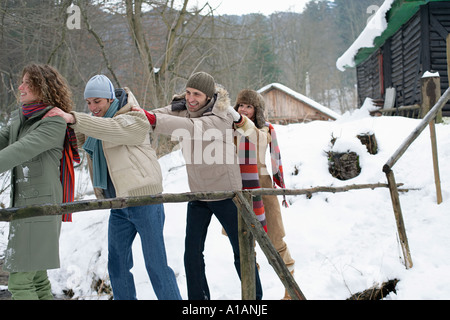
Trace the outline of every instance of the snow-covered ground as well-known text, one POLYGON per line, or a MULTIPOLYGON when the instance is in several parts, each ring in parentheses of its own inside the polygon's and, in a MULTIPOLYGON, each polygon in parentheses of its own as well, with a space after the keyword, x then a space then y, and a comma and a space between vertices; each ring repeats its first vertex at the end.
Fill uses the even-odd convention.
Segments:
MULTIPOLYGON (((360 190, 334 194, 328 193, 313 194, 311 200, 303 196, 289 196, 290 207, 282 209, 288 247, 296 261, 295 278, 307 300, 343 300, 358 292, 391 279, 398 279, 397 291, 385 298, 395 300, 420 299, 450 299, 450 178, 450 168, 446 165, 450 160, 450 125, 438 124, 437 131, 440 170, 444 203, 437 205, 434 181, 429 130, 424 132, 393 168, 398 183, 405 183, 404 188, 415 189, 400 195, 400 199, 414 267, 408 270, 404 266, 392 205, 388 189, 360 190)), ((420 121, 398 117, 370 117, 365 108, 344 115, 338 121, 276 126, 288 188, 303 188, 386 182, 382 167, 403 141, 420 121), (326 151, 330 150, 331 136, 339 138, 334 148, 338 151, 352 150, 359 154, 362 171, 358 177, 348 181, 340 181, 329 175, 326 151), (379 144, 379 153, 371 156, 355 137, 358 133, 374 132, 379 144)), ((72 289, 77 299, 107 299, 107 295, 99 296, 92 288, 93 279, 107 279, 107 233, 108 211, 93 211, 74 214, 74 223, 64 223, 61 236, 61 268, 49 272, 55 294, 61 294, 63 289, 72 289)), ((231 248, 227 238, 221 234, 221 226, 214 217, 206 241, 205 259, 212 300, 241 299, 240 282, 234 269, 231 248)), ((186 203, 166 205, 165 241, 169 262, 176 274, 182 297, 187 300, 186 282, 183 263, 186 203)), ((177 151, 161 159, 166 193, 189 192, 186 173, 181 154, 177 151)), ((257 245, 257 255, 265 299, 277 300, 283 297, 284 287, 257 245)), ((134 273, 139 299, 156 299, 144 267, 139 239, 134 242, 134 273)), ((0 257, 6 245, 8 228, 6 223, 0 223, 0 257)), ((77 171, 78 188, 90 190, 87 172, 77 171)))

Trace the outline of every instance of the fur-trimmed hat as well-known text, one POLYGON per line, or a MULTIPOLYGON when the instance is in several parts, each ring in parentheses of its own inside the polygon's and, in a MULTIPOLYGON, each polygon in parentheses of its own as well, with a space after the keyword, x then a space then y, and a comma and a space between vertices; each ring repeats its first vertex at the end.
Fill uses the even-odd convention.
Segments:
POLYGON ((235 107, 234 107, 237 112, 240 104, 244 104, 251 105, 255 108, 255 119, 253 120, 257 128, 263 128, 266 122, 264 114, 265 110, 265 103, 264 99, 261 94, 256 91, 248 89, 245 89, 240 91, 237 97, 235 107))

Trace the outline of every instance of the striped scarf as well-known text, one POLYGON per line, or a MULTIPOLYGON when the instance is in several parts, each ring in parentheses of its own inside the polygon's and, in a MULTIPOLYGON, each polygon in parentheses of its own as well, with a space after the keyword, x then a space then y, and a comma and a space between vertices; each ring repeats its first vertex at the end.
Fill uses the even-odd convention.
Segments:
MULTIPOLYGON (((257 151, 256 145, 250 142, 246 136, 240 136, 239 147, 238 154, 239 152, 239 158, 240 168, 242 179, 243 189, 259 189, 260 187, 257 163, 257 151)), ((266 220, 264 207, 262 199, 262 196, 258 195, 259 196, 253 196, 253 210, 258 220, 261 224, 267 233, 267 224, 266 220)))
MULTIPOLYGON (((72 128, 67 127, 64 142, 64 146, 60 166, 60 179, 63 189, 63 203, 73 202, 74 198, 74 190, 75 178, 73 162, 80 163, 80 158, 78 152, 76 136, 72 128)), ((28 104, 24 104, 22 107, 22 113, 27 119, 37 112, 41 111, 48 107, 48 105, 39 101, 38 103, 28 104)), ((62 221, 67 222, 72 222, 72 213, 69 213, 62 215, 62 221)))
MULTIPOLYGON (((74 167, 73 162, 80 163, 80 157, 78 152, 77 141, 75 133, 72 128, 67 127, 66 132, 64 143, 63 154, 61 159, 60 170, 60 176, 61 182, 63 186, 63 203, 73 202, 75 190, 74 191, 75 179, 74 167)), ((72 222, 72 213, 62 215, 62 222, 72 222)))
POLYGON ((24 116, 28 119, 29 118, 35 113, 39 111, 41 111, 48 107, 48 105, 42 102, 36 102, 38 103, 26 104, 22 105, 22 112, 24 116))
MULTIPOLYGON (((284 179, 283 170, 280 151, 275 130, 272 124, 268 122, 264 123, 269 129, 271 135, 270 150, 272 170, 273 180, 273 186, 275 189, 277 184, 281 188, 285 189, 285 184, 284 179)), ((287 208, 288 206, 285 196, 283 194, 283 200, 282 202, 283 206, 287 208)))

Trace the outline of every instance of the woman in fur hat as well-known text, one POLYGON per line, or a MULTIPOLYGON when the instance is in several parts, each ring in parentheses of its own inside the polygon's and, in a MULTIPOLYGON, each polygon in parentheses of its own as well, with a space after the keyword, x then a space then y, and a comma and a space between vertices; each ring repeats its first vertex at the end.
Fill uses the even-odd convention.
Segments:
MULTIPOLYGON (((283 170, 282 170, 280 154, 275 131, 272 125, 266 121, 264 114, 265 108, 265 103, 263 97, 257 92, 253 90, 245 89, 239 92, 234 108, 242 117, 235 114, 235 128, 245 135, 256 139, 258 153, 257 157, 259 178, 261 188, 270 188, 277 186, 284 188, 283 170), (272 166, 273 183, 266 166, 265 161, 265 156, 268 146, 270 147, 272 166), (255 137, 252 132, 256 132, 255 137)), ((289 271, 293 274, 295 261, 291 257, 288 247, 284 240, 285 232, 281 215, 280 205, 277 196, 273 195, 263 195, 263 201, 267 225, 267 233, 275 248, 279 253, 286 265, 289 271)), ((286 291, 284 299, 291 299, 286 291)), ((284 199, 283 203, 287 206, 284 199)))

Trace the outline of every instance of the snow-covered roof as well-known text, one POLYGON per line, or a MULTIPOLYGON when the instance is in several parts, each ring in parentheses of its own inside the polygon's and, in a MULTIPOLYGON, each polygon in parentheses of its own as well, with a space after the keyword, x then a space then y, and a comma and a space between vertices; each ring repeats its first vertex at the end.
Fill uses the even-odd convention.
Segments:
POLYGON ((386 29, 388 24, 386 18, 386 14, 390 9, 392 5, 395 0, 386 0, 368 23, 366 27, 355 41, 347 50, 337 61, 336 64, 337 68, 341 71, 345 71, 345 68, 355 67, 355 62, 354 58, 355 56, 361 48, 369 47, 373 47, 375 38, 381 35, 386 29))
POLYGON ((303 102, 308 105, 317 110, 327 115, 331 118, 335 120, 339 119, 340 115, 330 109, 311 99, 279 83, 272 83, 258 90, 261 94, 274 88, 278 89, 286 93, 296 99, 303 102))
POLYGON ((382 46, 385 42, 388 39, 398 31, 400 27, 419 11, 420 7, 431 2, 441 2, 449 0, 386 0, 367 24, 365 28, 359 36, 341 57, 339 57, 336 63, 336 67, 342 72, 347 68, 352 68, 364 61, 378 48, 382 46))

